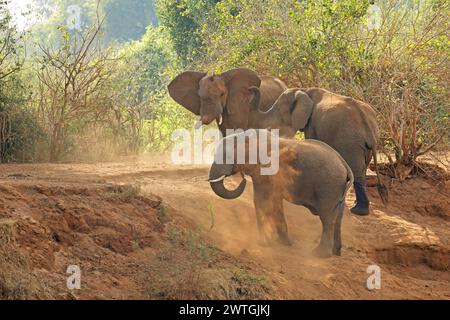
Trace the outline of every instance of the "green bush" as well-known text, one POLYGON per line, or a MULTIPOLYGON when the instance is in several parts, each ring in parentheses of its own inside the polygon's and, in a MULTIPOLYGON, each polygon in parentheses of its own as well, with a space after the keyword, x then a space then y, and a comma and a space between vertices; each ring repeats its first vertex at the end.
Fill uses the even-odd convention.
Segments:
POLYGON ((387 1, 351 0, 335 1, 331 0, 303 1, 268 0, 264 1, 244 0, 222 0, 215 8, 214 12, 203 25, 201 35, 207 55, 204 60, 204 70, 223 70, 234 67, 247 66, 262 74, 277 75, 287 82, 290 87, 307 87, 316 86, 364 100, 377 110, 382 139, 387 152, 395 155, 395 161, 408 165, 414 163, 415 159, 448 139, 449 94, 448 77, 450 70, 450 40, 448 31, 450 27, 450 2, 440 0, 391 0, 387 1), (378 6, 379 13, 370 14, 371 2, 378 6), (368 23, 373 20, 379 23, 368 23))
POLYGON ((8 78, 8 80, 0 83, 0 116, 0 128, 3 132, 0 144, 0 162, 23 162, 34 161, 39 158, 38 141, 44 138, 44 133, 37 120, 34 111, 28 108, 28 92, 17 75, 8 78))

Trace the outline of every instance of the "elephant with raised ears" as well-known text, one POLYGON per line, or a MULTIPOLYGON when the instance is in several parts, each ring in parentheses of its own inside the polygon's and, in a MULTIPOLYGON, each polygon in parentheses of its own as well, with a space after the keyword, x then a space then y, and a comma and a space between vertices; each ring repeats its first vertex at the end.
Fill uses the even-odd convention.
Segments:
POLYGON ((178 103, 193 113, 199 116, 198 125, 206 125, 215 120, 217 123, 223 135, 226 135, 226 129, 245 129, 249 128, 248 120, 250 109, 250 102, 252 98, 252 92, 248 89, 252 87, 258 88, 260 95, 258 99, 258 108, 264 111, 271 107, 281 93, 285 91, 287 87, 280 79, 268 76, 259 76, 252 70, 245 68, 239 68, 227 71, 217 75, 208 75, 204 72, 190 71, 183 72, 174 78, 168 86, 168 90, 171 97, 178 103))
POLYGON ((222 147, 217 148, 216 161, 211 165, 209 179, 212 190, 219 196, 226 199, 235 199, 243 193, 246 186, 245 177, 235 190, 228 190, 224 184, 224 179, 228 176, 239 174, 251 176, 253 183, 253 195, 258 227, 263 243, 270 243, 275 239, 284 244, 290 244, 288 229, 283 210, 283 200, 306 207, 315 215, 318 215, 322 223, 322 236, 319 245, 315 251, 319 256, 327 257, 333 254, 340 255, 341 251, 341 223, 345 202, 345 195, 353 181, 353 175, 348 165, 338 153, 325 143, 315 140, 298 141, 293 139, 279 139, 277 153, 273 150, 274 143, 270 143, 269 153, 272 161, 278 161, 277 169, 269 174, 261 168, 267 168, 268 163, 261 161, 259 157, 255 157, 253 162, 249 160, 251 151, 256 152, 255 145, 259 145, 262 138, 264 144, 270 139, 266 136, 274 137, 269 130, 248 130, 242 133, 228 136, 222 140, 222 147), (224 145, 234 145, 234 152, 228 153, 224 145), (244 161, 239 161, 238 153, 245 154, 244 161), (258 142, 252 143, 252 138, 258 142))
POLYGON ((287 136, 292 136, 299 130, 304 132, 306 139, 315 139, 325 142, 339 152, 352 169, 355 178, 354 185, 356 197, 356 203, 350 212, 360 215, 369 215, 369 202, 366 191, 366 171, 373 156, 378 181, 377 188, 383 203, 387 203, 388 199, 387 189, 382 183, 379 176, 377 161, 377 142, 379 135, 375 111, 368 104, 350 97, 339 95, 320 88, 310 88, 306 89, 292 88, 285 91, 268 111, 264 112, 258 108, 260 93, 258 87, 252 87, 251 112, 249 116, 249 124, 263 128, 279 128, 282 135, 287 136))

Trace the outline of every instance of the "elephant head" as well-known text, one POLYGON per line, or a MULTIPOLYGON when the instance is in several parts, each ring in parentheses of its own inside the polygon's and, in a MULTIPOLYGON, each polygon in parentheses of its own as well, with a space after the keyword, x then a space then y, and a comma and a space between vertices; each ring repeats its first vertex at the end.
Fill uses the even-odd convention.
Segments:
POLYGON ((212 75, 208 76, 202 72, 188 71, 180 74, 169 84, 168 88, 170 96, 177 102, 193 113, 200 116, 201 124, 209 124, 215 119, 223 132, 226 129, 246 129, 248 125, 248 117, 250 98, 251 94, 248 89, 252 86, 259 87, 262 81, 255 72, 245 68, 240 68, 227 71, 219 75, 212 75))
POLYGON ((245 175, 249 175, 253 178, 262 175, 277 175, 279 168, 279 145, 280 141, 278 135, 272 134, 269 130, 257 129, 250 129, 245 131, 227 136, 218 145, 216 152, 215 159, 210 169, 209 180, 212 190, 219 196, 226 199, 234 199, 240 196, 245 189, 246 184, 245 175), (225 177, 241 173, 243 179, 235 190, 228 190, 224 185, 225 177))
POLYGON ((245 150, 245 158, 248 158, 248 152, 244 136, 244 141, 238 139, 239 134, 234 134, 226 137, 220 141, 216 149, 215 159, 211 167, 208 180, 213 191, 219 196, 225 199, 234 199, 239 197, 245 189, 246 185, 246 181, 243 172, 243 166, 238 164, 236 160, 238 146, 240 143, 240 147, 244 146, 245 150), (243 179, 235 190, 229 190, 225 187, 224 182, 225 178, 232 175, 241 172, 243 179), (226 152, 231 148, 231 152, 226 152))
POLYGON ((248 90, 251 92, 251 97, 250 101, 251 111, 250 118, 252 123, 259 124, 262 128, 280 129, 280 134, 283 136, 293 136, 298 130, 303 131, 307 125, 312 114, 315 104, 309 95, 304 91, 298 88, 290 88, 283 92, 268 111, 263 112, 258 109, 259 101, 261 95, 259 89, 256 87, 252 87, 248 90))

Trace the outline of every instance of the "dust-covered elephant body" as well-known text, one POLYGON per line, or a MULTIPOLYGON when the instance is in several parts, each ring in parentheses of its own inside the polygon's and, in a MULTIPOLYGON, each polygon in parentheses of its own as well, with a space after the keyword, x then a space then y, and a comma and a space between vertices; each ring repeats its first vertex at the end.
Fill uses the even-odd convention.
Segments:
MULTIPOLYGON (((224 186, 224 178, 240 172, 252 177, 254 202, 259 231, 265 242, 270 242, 274 235, 278 235, 278 240, 284 244, 289 244, 288 229, 283 210, 283 200, 306 207, 314 214, 319 216, 323 226, 321 240, 316 252, 320 256, 340 255, 341 245, 341 223, 345 202, 345 195, 353 180, 353 176, 351 170, 343 158, 333 149, 325 143, 315 140, 298 141, 291 139, 279 139, 279 169, 277 173, 272 175, 262 175, 260 164, 239 164, 235 163, 223 164, 213 163, 210 172, 210 183, 213 190, 216 194, 226 199, 235 199, 245 190, 245 180, 234 190, 227 190, 224 186)), ((228 136, 226 140, 235 138, 235 136, 228 136)), ((265 134, 269 133, 265 130, 261 130, 265 134)))

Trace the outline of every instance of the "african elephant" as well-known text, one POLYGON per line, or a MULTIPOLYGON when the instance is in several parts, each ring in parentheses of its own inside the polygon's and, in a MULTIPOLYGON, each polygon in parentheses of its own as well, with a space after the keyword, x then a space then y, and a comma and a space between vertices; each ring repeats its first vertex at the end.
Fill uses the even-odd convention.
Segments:
POLYGON ((297 88, 292 88, 285 91, 268 111, 264 112, 258 109, 258 104, 260 93, 258 88, 254 87, 249 89, 252 91, 251 111, 249 117, 249 125, 258 128, 279 128, 282 135, 291 136, 298 130, 303 131, 306 139, 315 139, 325 142, 336 150, 346 161, 354 173, 354 186, 356 197, 356 203, 351 212, 358 215, 369 215, 369 202, 366 192, 366 173, 367 167, 373 156, 378 181, 377 188, 383 203, 388 203, 388 191, 381 181, 379 175, 376 154, 377 150, 378 130, 375 112, 368 104, 352 98, 332 93, 326 90, 318 88, 301 89, 297 88))
POLYGON ((171 97, 177 102, 193 113, 200 116, 199 124, 209 124, 215 119, 224 137, 226 134, 226 129, 248 129, 248 114, 250 110, 250 100, 252 95, 248 88, 253 87, 258 88, 260 95, 258 102, 259 109, 264 111, 268 109, 287 88, 286 86, 280 79, 268 76, 263 76, 259 77, 254 71, 244 68, 230 70, 218 75, 213 75, 207 76, 205 72, 187 71, 182 73, 175 77, 168 86, 168 90, 171 97))
MULTIPOLYGON (((317 140, 309 140, 299 141, 292 139, 279 139, 278 157, 279 163, 277 173, 270 175, 263 175, 261 169, 262 165, 259 156, 255 162, 250 162, 250 139, 254 138, 259 141, 263 135, 271 135, 269 130, 249 130, 242 133, 227 136, 222 141, 222 147, 218 148, 215 160, 210 169, 209 179, 212 190, 219 196, 226 199, 231 199, 239 197, 245 189, 246 182, 244 174, 252 177, 254 192, 254 202, 259 230, 264 241, 271 241, 275 230, 278 235, 278 240, 285 244, 290 244, 286 222, 283 210, 283 200, 306 207, 315 215, 319 216, 323 227, 320 243, 315 252, 320 256, 340 255, 341 245, 341 225, 346 193, 353 182, 353 174, 347 163, 336 151, 326 144, 317 140), (242 173, 244 178, 235 190, 228 190, 224 184, 224 178, 237 173, 242 173), (228 153, 224 155, 225 146, 230 139, 235 139, 233 152, 231 158, 228 153), (244 163, 236 161, 237 149, 245 147, 245 159, 244 163), (248 139, 238 139, 250 132, 248 139), (224 156, 230 161, 216 161, 224 156)), ((272 155, 274 150, 269 150, 272 155)))

